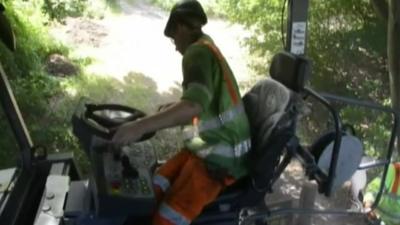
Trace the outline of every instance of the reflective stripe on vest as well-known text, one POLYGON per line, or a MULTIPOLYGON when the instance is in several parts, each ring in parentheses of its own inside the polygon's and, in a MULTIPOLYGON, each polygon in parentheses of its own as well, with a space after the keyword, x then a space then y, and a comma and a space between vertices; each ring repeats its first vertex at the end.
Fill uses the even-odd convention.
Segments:
POLYGON ((169 187, 170 187, 170 183, 168 179, 163 176, 156 174, 153 178, 153 184, 158 186, 163 190, 161 191, 166 192, 169 187))
POLYGON ((231 158, 241 157, 249 151, 251 147, 251 143, 250 139, 246 139, 248 140, 243 141, 236 145, 232 148, 232 146, 223 144, 219 144, 202 149, 195 152, 196 155, 201 158, 205 158, 211 154, 224 157, 231 158))
POLYGON ((160 207, 159 209, 159 213, 162 217, 170 222, 175 225, 188 225, 190 224, 190 220, 180 214, 175 210, 164 202, 163 202, 160 207))
POLYGON ((245 113, 244 107, 242 103, 241 103, 213 118, 209 119, 205 121, 197 121, 197 119, 193 119, 193 125, 188 125, 184 127, 183 134, 184 140, 192 139, 192 138, 196 137, 199 133, 210 130, 219 128, 223 126, 225 124, 232 121, 242 114, 245 113), (194 121, 196 120, 197 122, 194 121))
MULTIPOLYGON (((387 183, 385 184, 382 197, 381 198, 380 202, 377 207, 378 212, 384 217, 392 221, 400 221, 400 212, 394 212, 393 208, 391 208, 395 206, 392 204, 398 204, 400 201, 400 197, 397 192, 398 190, 400 179, 400 164, 398 163, 394 163, 396 164, 389 165, 394 167, 395 172, 394 173, 390 173, 386 176, 390 175, 395 177, 391 177, 389 178, 393 178, 393 182, 387 183)), ((373 192, 374 196, 378 194, 373 192)))

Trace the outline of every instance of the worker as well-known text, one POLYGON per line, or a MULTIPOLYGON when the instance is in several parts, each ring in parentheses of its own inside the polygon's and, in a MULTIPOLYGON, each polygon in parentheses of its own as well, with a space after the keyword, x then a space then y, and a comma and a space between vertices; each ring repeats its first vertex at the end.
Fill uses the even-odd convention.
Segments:
MULTIPOLYGON (((385 180, 383 192, 380 200, 377 204, 376 208, 371 211, 368 216, 372 220, 380 219, 385 225, 400 225, 400 166, 400 162, 389 164, 389 168, 385 180)), ((363 199, 364 207, 368 209, 372 207, 377 195, 380 188, 381 182, 381 177, 377 177, 370 182, 367 186, 365 194, 363 199)))
POLYGON ((184 125, 183 134, 184 134, 183 149, 164 164, 156 172, 153 180, 158 202, 158 207, 152 219, 152 225, 169 225, 173 224, 186 225, 191 223, 201 212, 205 206, 215 200, 224 188, 232 184, 240 178, 247 175, 246 156, 251 146, 249 122, 245 112, 236 80, 228 63, 210 36, 203 32, 202 28, 207 22, 207 17, 200 3, 195 0, 184 0, 175 4, 170 13, 164 32, 165 36, 171 39, 177 51, 183 56, 182 61, 183 80, 182 85, 183 92, 179 101, 175 103, 166 105, 158 112, 137 121, 127 123, 118 128, 113 138, 113 142, 117 145, 123 145, 138 140, 145 134, 166 128, 184 125))

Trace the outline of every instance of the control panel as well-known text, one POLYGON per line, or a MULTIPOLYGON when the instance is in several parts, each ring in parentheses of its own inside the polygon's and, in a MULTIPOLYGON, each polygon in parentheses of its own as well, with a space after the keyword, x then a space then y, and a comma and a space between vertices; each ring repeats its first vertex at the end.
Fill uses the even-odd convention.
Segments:
POLYGON ((155 206, 155 197, 152 186, 152 172, 156 162, 156 155, 150 140, 154 133, 145 134, 141 139, 136 142, 118 149, 110 142, 117 127, 127 122, 135 121, 146 115, 142 111, 126 106, 114 104, 92 104, 82 101, 78 106, 76 111, 72 118, 73 132, 79 141, 90 161, 92 172, 88 187, 92 197, 94 205, 94 211, 98 218, 105 217, 143 216, 151 214, 155 206))
POLYGON ((94 177, 91 186, 93 190, 96 210, 99 216, 136 215, 134 216, 148 215, 155 208, 155 197, 152 186, 152 169, 156 162, 156 157, 150 141, 141 141, 143 142, 133 143, 131 145, 122 147, 122 149, 116 150, 92 151, 92 166, 94 166, 94 177))
POLYGON ((109 152, 102 153, 103 155, 105 177, 108 191, 115 195, 119 195, 141 197, 153 197, 151 177, 151 169, 156 162, 154 154, 148 142, 144 142, 142 143, 137 143, 130 146, 125 146, 120 154, 109 152))

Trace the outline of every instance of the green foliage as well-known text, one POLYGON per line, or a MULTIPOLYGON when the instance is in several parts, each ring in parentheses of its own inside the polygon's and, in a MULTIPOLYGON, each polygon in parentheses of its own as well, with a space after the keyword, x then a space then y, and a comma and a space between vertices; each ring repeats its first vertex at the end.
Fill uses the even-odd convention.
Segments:
MULTIPOLYGON (((14 1, 10 2, 5 2, 6 14, 11 23, 15 33, 17 45, 16 51, 12 53, 6 49, 4 45, 0 43, 0 57, 1 63, 9 79, 21 111, 34 139, 43 144, 51 143, 50 139, 56 136, 60 136, 60 131, 62 126, 58 127, 59 116, 47 122, 47 118, 42 116, 49 114, 48 108, 52 98, 62 92, 62 90, 58 80, 50 77, 46 74, 42 66, 44 61, 50 53, 59 52, 57 53, 68 54, 68 50, 60 44, 54 41, 48 34, 48 30, 42 25, 47 22, 47 18, 41 13, 39 1, 14 1), (48 127, 45 132, 43 132, 43 127, 48 127)), ((5 149, 0 153, 8 157, 1 157, 0 166, 14 164, 16 163, 12 161, 17 159, 16 154, 18 150, 15 140, 10 133, 4 132, 0 139, 1 146, 5 149)), ((5 118, 0 125, 2 130, 10 130, 5 118)))
MULTIPOLYGON (((374 102, 384 104, 389 100, 389 81, 387 76, 386 61, 386 26, 379 20, 368 0, 321 0, 319 1, 309 1, 307 55, 312 61, 312 69, 311 86, 317 90, 374 102)), ((282 40, 286 34, 282 27, 286 28, 286 13, 282 16, 283 0, 266 1, 260 0, 222 0, 220 3, 231 20, 243 24, 253 33, 246 43, 251 53, 266 59, 254 64, 255 69, 261 74, 265 74, 268 68, 269 60, 273 54, 283 49, 282 40)), ((355 125, 367 148, 369 153, 374 155, 382 153, 382 148, 377 146, 382 146, 384 142, 388 140, 390 135, 390 116, 362 110, 358 108, 342 105, 337 106, 343 120, 355 125)), ((310 141, 321 133, 328 121, 327 116, 320 112, 314 115, 314 121, 308 119, 304 126, 313 131, 303 131, 310 136, 306 139, 310 141)), ((319 106, 317 112, 322 110, 319 106)))
POLYGON ((76 17, 78 16, 82 16, 84 11, 87 7, 88 1, 86 0, 44 0, 44 3, 42 7, 43 11, 49 15, 50 19, 55 20, 62 21, 68 16, 76 17))
POLYGON ((78 17, 83 16, 91 18, 103 18, 108 11, 108 8, 115 12, 120 12, 119 6, 116 0, 42 0, 41 8, 43 13, 49 17, 53 21, 57 21, 63 23, 67 17, 78 17))
MULTIPOLYGON (((310 18, 309 55, 314 62, 314 68, 311 83, 313 87, 319 90, 383 104, 389 99, 389 82, 386 69, 386 26, 378 19, 368 1, 357 0, 349 1, 342 1, 326 1, 321 4, 311 4, 310 18)), ((343 120, 353 124, 358 131, 358 136, 363 140, 367 154, 375 156, 384 154, 390 137, 391 119, 389 115, 349 106, 339 105, 339 110, 343 108, 341 115, 343 120)))
POLYGON ((21 1, 15 1, 11 2, 7 2, 6 5, 7 15, 10 21, 16 37, 17 49, 15 53, 11 53, 2 45, 0 45, 0 56, 5 70, 9 77, 31 76, 43 73, 42 63, 50 53, 60 53, 66 55, 68 54, 68 49, 57 42, 48 35, 48 30, 44 25, 48 20, 40 11, 40 4, 36 1, 29 2, 21 1))
MULTIPOLYGON (((118 0, 105 0, 105 3, 106 7, 110 9, 112 13, 113 12, 116 13, 120 13, 121 11, 121 7, 118 3, 118 0)), ((95 1, 97 0, 93 0, 91 1, 95 1)))
MULTIPOLYGON (((282 49, 281 22, 282 1, 274 0, 269 1, 247 0, 223 0, 218 4, 221 4, 221 9, 223 8, 228 17, 233 21, 241 23, 253 33, 251 37, 247 41, 247 46, 249 47, 249 51, 253 54, 269 58, 280 49, 282 49)), ((265 67, 264 70, 259 74, 265 74, 265 67)))

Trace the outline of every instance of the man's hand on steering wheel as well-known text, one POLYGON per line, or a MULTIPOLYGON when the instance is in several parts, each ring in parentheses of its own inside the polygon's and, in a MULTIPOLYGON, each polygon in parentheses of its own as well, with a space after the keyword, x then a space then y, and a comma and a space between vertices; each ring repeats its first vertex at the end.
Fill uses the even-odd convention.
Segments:
POLYGON ((123 124, 115 129, 117 130, 116 131, 112 139, 112 143, 117 147, 121 147, 130 143, 138 141, 145 133, 145 129, 140 122, 141 121, 133 121, 123 124))

